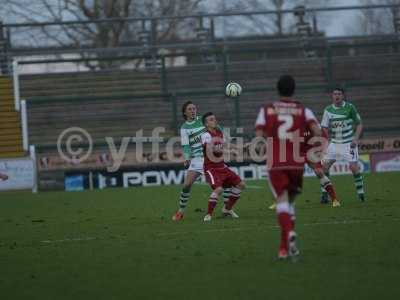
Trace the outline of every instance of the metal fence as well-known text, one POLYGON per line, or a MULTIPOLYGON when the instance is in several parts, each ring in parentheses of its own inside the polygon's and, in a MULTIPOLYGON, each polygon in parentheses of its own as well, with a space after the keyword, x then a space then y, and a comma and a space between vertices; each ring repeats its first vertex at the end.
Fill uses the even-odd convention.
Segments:
MULTIPOLYGON (((105 48, 116 53, 120 51, 129 51, 138 54, 150 53, 159 54, 160 49, 179 49, 193 45, 204 48, 211 47, 217 42, 238 42, 235 37, 240 37, 240 41, 249 40, 255 37, 262 38, 274 36, 285 36, 295 34, 305 38, 319 36, 334 26, 324 24, 327 19, 337 19, 338 14, 355 13, 366 10, 373 11, 382 11, 386 13, 385 18, 389 19, 390 29, 386 34, 400 34, 400 4, 384 5, 342 6, 331 7, 311 8, 300 6, 291 9, 242 12, 232 12, 176 16, 136 17, 87 20, 71 20, 62 22, 58 21, 3 24, 1 28, 5 39, 9 41, 12 55, 31 55, 32 51, 43 54, 53 54, 57 51, 65 53, 91 54, 101 56, 105 48), (100 32, 113 29, 116 25, 120 27, 121 31, 117 43, 111 44, 109 38, 102 40, 97 39, 100 32), (171 22, 178 22, 181 27, 175 39, 162 37, 171 22), (274 23, 283 17, 287 19, 284 28, 268 29, 268 22, 274 23), (231 32, 230 28, 235 28, 231 32)), ((355 34, 346 32, 343 35, 350 36, 355 34)))
MULTIPOLYGON (((389 75, 381 78, 362 76, 373 72, 375 66, 360 71, 360 76, 338 77, 337 58, 348 58, 348 70, 352 70, 352 64, 359 58, 377 60, 399 56, 400 5, 373 5, 323 8, 310 8, 298 7, 294 9, 277 11, 240 12, 179 16, 166 16, 147 18, 108 19, 104 20, 9 24, 0 24, 0 65, 3 73, 14 71, 15 98, 17 110, 20 102, 19 87, 19 73, 30 73, 25 68, 34 66, 38 69, 45 66, 43 73, 51 73, 56 66, 61 63, 63 73, 113 71, 145 70, 158 74, 161 82, 159 90, 152 91, 152 96, 164 98, 171 106, 171 127, 176 131, 178 127, 179 113, 179 101, 184 98, 222 97, 225 85, 232 80, 236 80, 234 68, 247 63, 255 65, 262 63, 266 65, 265 72, 280 76, 273 68, 267 69, 276 61, 285 64, 296 64, 300 60, 312 63, 318 63, 322 71, 319 82, 307 82, 299 85, 299 91, 327 91, 338 82, 350 88, 378 86, 400 86, 399 75, 396 71, 397 65, 386 64, 386 70, 390 69, 389 75), (394 29, 392 33, 378 35, 333 37, 327 38, 322 34, 319 19, 323 14, 347 11, 359 11, 363 9, 374 10, 392 10, 394 29), (67 38, 61 45, 52 43, 51 36, 61 29, 79 31, 80 26, 93 26, 118 23, 128 24, 135 33, 117 45, 94 46, 89 43, 72 44, 67 38), (241 36, 237 37, 221 34, 224 20, 239 18, 275 18, 282 14, 292 16, 296 31, 279 36, 266 33, 243 32, 241 36), (193 74, 199 70, 208 68, 219 74, 211 85, 201 87, 191 86, 179 87, 173 84, 173 77, 182 69, 182 76, 193 74), (184 21, 195 21, 195 26, 180 40, 158 40, 160 23, 177 19, 184 21), (43 42, 39 47, 25 35, 27 31, 30 36, 39 37, 43 42), (185 61, 181 66, 171 62, 178 59, 185 61), (192 73, 185 73, 188 68, 192 68, 192 73), (12 65, 10 58, 15 58, 12 65)), ((28 106, 59 101, 102 101, 100 96, 80 97, 44 97, 28 99, 28 106)), ((232 126, 241 127, 243 99, 236 98, 231 102, 232 118, 232 126)), ((275 91, 273 85, 269 84, 256 83, 251 85, 244 85, 245 92, 251 94, 275 91)), ((109 100, 125 98, 140 102, 141 96, 115 93, 109 100)))
MULTIPOLYGON (((378 87, 384 90, 388 87, 400 87, 400 68, 399 39, 381 41, 366 41, 352 44, 330 43, 313 48, 319 55, 312 57, 306 57, 300 54, 297 58, 271 59, 271 49, 222 50, 216 51, 184 52, 185 60, 191 62, 182 67, 175 67, 167 64, 168 59, 178 56, 173 54, 157 56, 160 61, 160 66, 152 69, 153 73, 158 75, 160 79, 159 90, 154 90, 142 95, 123 92, 116 92, 111 96, 94 95, 90 96, 41 96, 28 99, 28 108, 35 106, 65 103, 92 103, 108 101, 144 101, 148 98, 163 98, 170 106, 171 113, 169 127, 177 132, 180 122, 179 111, 181 102, 185 99, 192 99, 200 103, 206 99, 218 99, 224 96, 224 87, 228 82, 233 80, 242 83, 245 91, 245 96, 235 98, 224 103, 229 106, 224 117, 229 127, 236 128, 244 126, 243 107, 248 105, 249 96, 261 98, 264 95, 274 95, 275 91, 274 81, 280 74, 281 66, 300 65, 299 69, 294 70, 294 75, 302 78, 307 67, 316 66, 321 72, 321 76, 313 73, 311 79, 306 78, 299 83, 298 94, 324 94, 334 85, 340 83, 349 89, 370 88, 378 87), (253 76, 257 75, 260 81, 251 81, 247 85, 245 70, 253 76), (174 76, 186 82, 186 87, 174 85, 173 80, 174 76), (266 66, 260 71, 252 68, 256 66, 266 66), (196 74, 201 77, 197 80, 189 77, 196 74), (385 70, 380 73, 378 66, 383 66, 385 70), (212 59, 207 62, 203 61, 205 56, 212 59), (204 81, 204 86, 199 86, 199 80, 204 81)), ((19 67, 32 64, 80 63, 83 59, 71 59, 69 60, 53 60, 21 61, 19 67)), ((396 130, 398 133, 400 128, 386 128, 378 123, 376 127, 366 128, 371 132, 375 131, 396 130)), ((134 60, 147 58, 146 56, 127 56, 122 59, 134 60)), ((76 82, 76 86, 85 88, 86 82, 76 82)), ((70 80, 68 73, 64 73, 66 80, 70 80)), ((294 51, 300 51, 298 47, 294 47, 294 51)), ((110 60, 118 59, 110 56, 110 60)), ((97 73, 91 72, 93 76, 97 73)))

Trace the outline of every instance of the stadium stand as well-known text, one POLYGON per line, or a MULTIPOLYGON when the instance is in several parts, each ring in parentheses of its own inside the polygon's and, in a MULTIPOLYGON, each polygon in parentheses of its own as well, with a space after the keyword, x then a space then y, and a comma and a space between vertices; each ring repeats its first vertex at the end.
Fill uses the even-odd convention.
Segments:
MULTIPOLYGON (((65 128, 77 126, 84 128, 90 132, 96 141, 104 140, 105 136, 120 138, 124 136, 132 136, 141 128, 148 134, 155 127, 160 126, 168 129, 164 136, 172 136, 181 122, 179 108, 184 101, 191 100, 197 103, 201 112, 214 111, 220 118, 221 123, 226 127, 244 126, 244 133, 250 136, 253 132, 253 123, 259 107, 266 101, 270 101, 276 99, 275 86, 276 78, 281 74, 289 73, 296 78, 299 86, 297 95, 321 117, 323 109, 329 102, 328 88, 336 83, 343 84, 348 90, 348 98, 357 105, 364 120, 365 136, 376 136, 398 134, 400 130, 400 124, 395 115, 400 107, 398 102, 400 70, 400 54, 390 47, 375 49, 373 44, 366 47, 339 44, 336 48, 331 44, 333 54, 330 58, 325 53, 318 57, 309 58, 296 56, 296 58, 273 57, 274 52, 268 51, 269 55, 258 49, 253 53, 242 56, 238 51, 227 54, 225 64, 220 52, 212 62, 202 62, 199 56, 187 55, 183 66, 166 65, 164 74, 161 69, 111 70, 38 74, 22 74, 20 78, 22 98, 28 99, 29 141, 36 145, 55 145, 58 136, 65 128), (245 90, 238 102, 223 96, 224 85, 230 81, 239 82, 245 90), (176 94, 177 98, 176 104, 162 92, 176 94), (378 54, 370 54, 377 49, 378 54)), ((186 53, 179 53, 179 57, 184 57, 186 53)))
POLYGON ((299 83, 326 84, 326 77, 324 73, 324 61, 321 59, 289 59, 271 60, 267 59, 265 60, 256 60, 233 62, 228 64, 227 68, 228 78, 224 79, 224 70, 220 65, 216 65, 179 67, 168 71, 168 86, 170 90, 192 89, 201 88, 223 87, 225 84, 224 80, 240 82, 241 85, 247 89, 255 87, 270 87, 275 85, 277 74, 282 74, 289 73, 296 77, 299 83))
POLYGON ((20 76, 21 88, 21 97, 28 99, 36 97, 43 99, 47 97, 70 96, 76 96, 80 97, 91 96, 114 97, 120 95, 142 95, 150 92, 154 93, 160 91, 160 78, 159 74, 149 71, 118 71, 106 71, 65 73, 24 75, 20 76))
MULTIPOLYGON (((397 85, 382 85, 371 87, 364 86, 349 88, 347 92, 347 97, 349 101, 354 103, 358 109, 362 117, 365 130, 365 136, 387 136, 399 134, 400 122, 396 116, 400 110, 400 104, 397 96, 400 92, 400 87, 397 85)), ((259 107, 262 105, 263 99, 267 100, 276 99, 275 92, 265 92, 263 93, 252 93, 248 95, 243 95, 240 107, 242 124, 248 133, 254 127, 254 119, 259 107)), ((301 100, 316 113, 318 118, 321 119, 324 107, 331 103, 328 93, 315 89, 313 90, 298 90, 297 97, 301 100)))
POLYGON ((332 66, 333 80, 341 82, 367 81, 374 84, 378 84, 387 81, 392 81, 400 79, 400 52, 396 53, 383 53, 358 56, 345 56, 333 57, 332 62, 332 66))
POLYGON ((8 64, 7 57, 8 53, 7 52, 8 48, 8 44, 6 40, 5 40, 2 32, 1 21, 0 24, 0 74, 8 74, 9 70, 8 69, 8 64))
MULTIPOLYGON (((344 83, 344 87, 348 86, 348 99, 356 104, 359 109, 364 121, 366 136, 372 136, 387 135, 399 133, 400 127, 399 119, 395 116, 400 109, 398 98, 400 90, 397 80, 400 76, 400 54, 394 54, 374 55, 376 56, 367 55, 356 57, 341 56, 333 58, 332 82, 344 83)), ((326 61, 319 59, 292 59, 287 60, 256 62, 237 62, 229 65, 229 79, 241 83, 245 91, 240 98, 240 121, 246 132, 252 132, 255 115, 263 102, 276 100, 276 94, 274 89, 276 78, 279 74, 289 73, 295 76, 299 86, 297 96, 315 111, 320 118, 324 108, 330 101, 327 88, 330 84, 327 76, 326 61), (269 91, 257 92, 249 92, 245 90, 261 86, 263 86, 269 91)), ((189 68, 184 68, 170 72, 168 86, 172 89, 191 89, 199 82, 206 87, 223 87, 223 75, 220 69, 202 68, 196 72, 189 68), (191 74, 184 81, 182 74, 191 74)), ((215 97, 193 96, 193 100, 198 103, 201 110, 213 110, 222 117, 222 121, 229 126, 234 126, 234 101, 220 96, 215 97)))
POLYGON ((1 130, 0 135, 0 158, 16 157, 23 156, 24 152, 22 146, 22 139, 20 118, 19 113, 15 110, 14 106, 14 102, 12 82, 8 77, 4 76, 0 76, 0 126, 1 130))
POLYGON ((29 99, 28 115, 30 134, 29 141, 37 145, 50 145, 55 143, 59 134, 66 128, 76 126, 84 128, 90 133, 95 141, 105 137, 113 137, 117 139, 126 136, 134 136, 135 132, 141 129, 148 133, 155 127, 160 126, 171 128, 171 105, 165 101, 159 94, 161 90, 159 74, 152 72, 100 71, 98 72, 64 73, 41 75, 27 75, 21 76, 21 89, 23 98, 29 99), (156 118, 149 118, 149 114, 154 114, 156 118))
POLYGON ((104 137, 112 137, 118 140, 124 137, 133 137, 137 131, 143 129, 144 134, 149 134, 156 127, 163 126, 167 128, 171 128, 171 105, 160 97, 145 97, 133 98, 126 97, 120 100, 99 98, 104 100, 86 100, 83 98, 78 101, 68 100, 59 100, 55 103, 30 103, 28 110, 28 114, 30 133, 30 141, 36 145, 54 145, 62 131, 70 127, 80 127, 88 131, 91 135, 95 142, 102 140, 104 142, 104 137))

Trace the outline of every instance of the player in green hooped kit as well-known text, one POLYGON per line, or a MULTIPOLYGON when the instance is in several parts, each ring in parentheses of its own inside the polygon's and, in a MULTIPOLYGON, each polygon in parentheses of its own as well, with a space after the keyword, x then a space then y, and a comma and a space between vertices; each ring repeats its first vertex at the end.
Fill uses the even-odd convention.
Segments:
MULTIPOLYGON (((184 213, 187 206, 190 195, 192 185, 198 178, 204 174, 203 165, 204 161, 203 152, 203 146, 201 140, 201 135, 205 133, 206 130, 202 122, 202 118, 197 115, 197 107, 190 101, 186 101, 182 107, 182 114, 185 121, 181 127, 180 132, 185 162, 184 165, 187 170, 182 190, 180 194, 179 205, 179 209, 172 218, 175 221, 179 221, 183 219, 184 213)), ((223 194, 224 202, 229 201, 230 190, 226 189, 223 194)))
MULTIPOLYGON (((359 158, 358 147, 360 136, 362 132, 362 127, 361 118, 354 105, 346 101, 345 100, 345 91, 341 88, 335 88, 332 92, 332 104, 325 108, 321 124, 322 128, 327 131, 329 138, 329 145, 323 161, 324 170, 328 177, 330 168, 338 159, 349 163, 350 169, 353 175, 356 188, 359 200, 365 202, 363 176, 361 175, 358 163, 359 158)), ((325 191, 322 192, 321 202, 323 203, 328 201, 328 197, 325 191)))

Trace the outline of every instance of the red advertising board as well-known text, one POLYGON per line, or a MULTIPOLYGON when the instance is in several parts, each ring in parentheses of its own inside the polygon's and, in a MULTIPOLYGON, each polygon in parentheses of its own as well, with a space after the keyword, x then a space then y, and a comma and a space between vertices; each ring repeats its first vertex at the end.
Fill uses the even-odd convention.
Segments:
POLYGON ((381 153, 373 153, 369 156, 371 156, 371 167, 373 172, 383 172, 400 171, 400 152, 383 152, 381 153))

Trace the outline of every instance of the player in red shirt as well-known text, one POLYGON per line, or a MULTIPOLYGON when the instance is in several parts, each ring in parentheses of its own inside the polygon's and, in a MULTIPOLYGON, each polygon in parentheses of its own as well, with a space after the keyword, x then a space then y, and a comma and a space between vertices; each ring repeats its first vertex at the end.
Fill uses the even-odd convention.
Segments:
POLYGON ((232 209, 236 202, 239 200, 241 192, 245 187, 244 183, 238 175, 228 168, 224 161, 223 154, 224 137, 223 133, 218 126, 216 118, 212 112, 209 112, 204 114, 202 119, 207 131, 201 137, 203 146, 204 158, 204 171, 207 183, 209 183, 213 191, 210 196, 208 203, 208 212, 204 218, 204 222, 211 221, 213 212, 219 197, 223 191, 224 188, 231 188, 231 194, 228 201, 223 207, 222 212, 224 216, 230 216, 233 218, 238 218, 238 216, 232 209))
MULTIPOLYGON (((311 130, 308 128, 305 133, 305 140, 304 144, 302 148, 303 154, 305 156, 306 162, 308 165, 314 172, 320 181, 321 188, 325 193, 329 194, 329 196, 332 201, 332 207, 339 207, 341 206, 340 202, 337 197, 335 189, 331 181, 324 171, 321 161, 321 156, 323 152, 315 153, 311 151, 313 147, 312 143, 310 143, 312 136, 311 130)), ((326 148, 328 139, 326 134, 322 129, 322 135, 325 141, 324 148, 326 148)), ((328 203, 321 198, 321 203, 323 204, 328 203)))
POLYGON ((300 102, 293 100, 296 85, 294 78, 288 75, 284 75, 279 78, 277 85, 277 89, 279 93, 280 99, 274 103, 268 104, 261 108, 256 123, 256 133, 258 137, 263 137, 267 138, 267 167, 271 189, 277 202, 276 208, 278 220, 281 230, 281 241, 278 256, 282 260, 289 256, 293 257, 299 255, 299 251, 296 245, 296 234, 294 230, 295 218, 294 202, 295 198, 301 191, 302 187, 305 158, 302 147, 305 132, 309 129, 313 137, 321 137, 322 132, 318 122, 311 110, 303 106, 300 102))
MULTIPOLYGON (((332 201, 332 207, 339 207, 341 206, 340 202, 337 197, 335 189, 331 181, 328 176, 324 172, 321 160, 321 156, 323 152, 315 153, 310 150, 314 147, 310 142, 313 136, 309 127, 304 133, 304 142, 301 148, 302 153, 305 157, 306 163, 314 172, 319 179, 322 191, 327 193, 332 201)), ((275 202, 268 208, 272 210, 276 210, 276 204, 275 202)), ((323 136, 327 142, 328 141, 327 137, 324 133, 324 131, 322 131, 323 136)), ((321 203, 324 204, 329 200, 323 201, 321 197, 321 203)), ((326 148, 327 144, 324 145, 326 148)))

